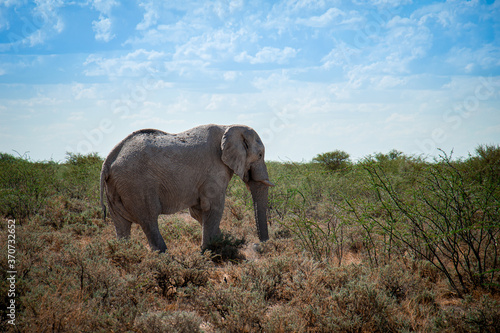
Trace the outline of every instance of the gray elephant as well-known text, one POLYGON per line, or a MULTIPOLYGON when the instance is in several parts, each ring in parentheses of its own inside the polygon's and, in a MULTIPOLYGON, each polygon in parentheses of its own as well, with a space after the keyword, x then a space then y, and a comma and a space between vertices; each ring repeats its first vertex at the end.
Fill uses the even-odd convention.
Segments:
POLYGON ((170 214, 189 208, 190 215, 202 224, 202 249, 206 249, 212 239, 220 234, 219 224, 223 214, 226 188, 235 172, 246 184, 251 193, 254 204, 256 224, 260 241, 268 241, 267 214, 268 187, 274 186, 269 180, 267 168, 264 161, 264 145, 256 132, 249 127, 238 125, 227 126, 213 125, 203 125, 178 134, 171 134, 152 129, 139 130, 131 134, 114 147, 103 163, 100 182, 101 205, 106 218, 105 194, 118 238, 129 238, 132 223, 138 223, 146 235, 151 249, 155 251, 166 252, 166 246, 158 227, 158 215, 163 214, 170 214))

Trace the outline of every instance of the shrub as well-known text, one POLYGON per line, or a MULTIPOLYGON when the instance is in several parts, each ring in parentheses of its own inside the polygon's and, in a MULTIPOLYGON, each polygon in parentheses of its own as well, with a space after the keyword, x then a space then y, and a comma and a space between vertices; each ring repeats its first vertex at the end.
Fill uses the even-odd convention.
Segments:
POLYGON ((252 290, 257 292, 261 295, 263 295, 265 301, 273 300, 274 301, 290 301, 293 297, 292 292, 287 284, 289 280, 293 278, 295 267, 298 263, 294 260, 286 257, 280 257, 263 262, 252 262, 242 268, 240 286, 246 290, 252 290))
POLYGON ((340 263, 342 259, 343 233, 343 223, 332 216, 326 221, 320 221, 309 218, 303 215, 291 218, 291 224, 282 224, 285 226, 295 235, 303 249, 304 249, 310 253, 315 260, 330 260, 335 252, 340 263))
POLYGON ((269 309, 268 319, 264 324, 264 332, 307 332, 307 323, 299 314, 296 307, 278 304, 269 309))
POLYGON ((85 155, 78 153, 67 152, 66 163, 69 165, 77 166, 98 165, 102 165, 103 161, 103 159, 95 152, 85 155))
POLYGON ((57 164, 53 162, 38 162, 34 163, 24 158, 16 158, 7 154, 0 154, 0 215, 14 218, 21 222, 36 214, 41 210, 49 196, 55 193, 57 184, 56 176, 57 164))
POLYGON ((202 323, 202 318, 195 313, 186 311, 175 311, 171 312, 159 312, 151 313, 149 312, 137 318, 134 328, 139 332, 149 333, 150 332, 160 332, 183 333, 193 333, 202 332, 200 326, 202 323))
POLYGON ((136 266, 142 262, 149 251, 149 248, 147 248, 136 240, 128 239, 114 239, 107 242, 108 247, 106 255, 112 263, 130 273, 134 268, 136 266))
POLYGON ((99 202, 100 173, 103 161, 98 155, 97 153, 91 153, 87 155, 67 153, 67 160, 64 166, 63 176, 66 184, 65 188, 69 191, 69 195, 76 198, 82 199, 86 198, 94 202, 99 202))
POLYGON ((207 285, 209 274, 212 268, 212 264, 209 257, 198 254, 185 255, 176 257, 166 254, 149 253, 141 264, 138 269, 142 272, 141 278, 144 284, 147 289, 153 289, 158 288, 162 297, 175 298, 182 289, 188 289, 192 287, 198 287, 207 285))
POLYGON ((240 254, 239 250, 245 243, 245 239, 239 239, 225 233, 221 233, 218 237, 214 238, 209 244, 206 250, 211 252, 212 260, 219 263, 225 261, 235 261, 242 260, 245 258, 240 254))
POLYGON ((334 150, 336 151, 320 154, 313 158, 313 162, 319 163, 325 166, 329 170, 333 171, 347 168, 350 162, 349 158, 349 154, 343 151, 339 150, 334 150))
POLYGON ((407 187, 406 193, 400 190, 380 164, 366 164, 364 168, 370 176, 370 185, 376 195, 375 203, 367 202, 363 205, 358 205, 348 201, 351 210, 364 228, 375 250, 378 246, 372 242, 379 235, 383 237, 385 246, 381 248, 389 258, 399 249, 401 253, 407 250, 413 254, 414 258, 426 260, 437 268, 445 275, 453 289, 460 295, 468 292, 471 287, 497 287, 500 248, 496 246, 496 240, 500 232, 500 183, 479 182, 470 177, 472 170, 468 169, 466 164, 452 161, 445 153, 438 162, 430 165, 413 183, 411 187, 407 187))
POLYGON ((409 326, 408 320, 394 310, 397 305, 396 301, 387 294, 384 289, 379 286, 369 270, 364 267, 351 266, 331 267, 324 268, 316 266, 314 270, 304 272, 308 279, 297 285, 296 296, 291 302, 294 306, 296 313, 302 319, 294 322, 299 325, 301 321, 306 322, 306 327, 313 328, 316 332, 393 332, 403 330, 409 326))
POLYGON ((434 325, 437 330, 447 332, 498 332, 498 324, 500 320, 499 302, 484 294, 479 301, 475 300, 470 296, 466 297, 462 302, 463 306, 462 308, 454 307, 447 308, 434 319, 434 325))
POLYGON ((476 148, 476 156, 470 156, 468 160, 465 161, 465 164, 471 172, 471 176, 479 183, 493 184, 498 184, 500 181, 500 145, 495 146, 485 145, 481 145, 476 148))
POLYGON ((223 332, 257 332, 262 331, 265 319, 266 304, 264 300, 263 295, 255 291, 250 291, 234 286, 222 286, 210 285, 198 301, 207 311, 212 324, 223 332))
POLYGON ((19 300, 22 310, 17 327, 22 331, 28 328, 33 331, 45 331, 49 330, 62 331, 96 331, 109 330, 118 325, 130 329, 140 303, 134 293, 130 293, 126 281, 128 277, 122 276, 119 271, 102 256, 103 250, 101 244, 87 246, 81 249, 69 243, 59 251, 45 251, 39 254, 40 262, 24 275, 23 279, 29 279, 30 283, 24 287, 19 300))

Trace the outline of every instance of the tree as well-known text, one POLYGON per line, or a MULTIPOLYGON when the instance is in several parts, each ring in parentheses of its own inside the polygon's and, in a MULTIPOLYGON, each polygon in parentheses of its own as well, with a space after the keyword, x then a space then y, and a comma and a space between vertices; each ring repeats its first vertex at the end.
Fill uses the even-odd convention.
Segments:
POLYGON ((346 168, 349 165, 350 161, 349 159, 350 155, 343 151, 339 150, 335 150, 335 151, 319 154, 312 160, 323 165, 328 169, 333 171, 346 168))

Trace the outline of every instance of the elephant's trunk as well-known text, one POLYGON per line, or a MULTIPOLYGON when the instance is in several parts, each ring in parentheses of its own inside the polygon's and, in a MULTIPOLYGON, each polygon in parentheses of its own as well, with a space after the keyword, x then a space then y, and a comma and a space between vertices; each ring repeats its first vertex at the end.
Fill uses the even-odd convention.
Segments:
POLYGON ((251 192, 254 205, 255 219, 259 238, 261 242, 269 240, 268 232, 267 219, 268 197, 268 187, 270 186, 263 182, 250 180, 247 184, 251 192))

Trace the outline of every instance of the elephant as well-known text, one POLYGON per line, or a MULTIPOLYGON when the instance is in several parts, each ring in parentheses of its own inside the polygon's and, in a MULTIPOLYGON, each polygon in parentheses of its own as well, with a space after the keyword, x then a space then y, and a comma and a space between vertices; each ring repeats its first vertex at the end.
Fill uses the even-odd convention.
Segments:
POLYGON ((267 226, 268 188, 274 186, 269 179, 267 168, 264 160, 265 148, 258 134, 252 128, 242 125, 232 125, 228 126, 211 124, 196 127, 181 133, 171 134, 155 129, 144 129, 133 132, 115 146, 103 162, 100 178, 100 201, 104 218, 106 218, 105 196, 118 239, 129 238, 132 224, 137 223, 146 235, 151 250, 163 253, 167 248, 158 226, 158 218, 160 214, 172 214, 185 209, 189 209, 190 215, 202 225, 202 249, 206 249, 214 238, 221 234, 219 226, 223 213, 227 186, 234 174, 238 175, 246 184, 251 194, 254 205, 255 218, 259 240, 263 242, 269 239, 267 226))

